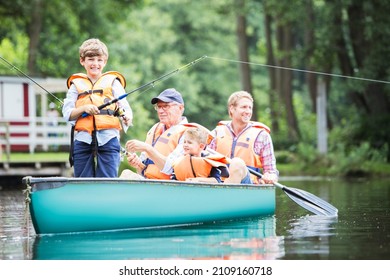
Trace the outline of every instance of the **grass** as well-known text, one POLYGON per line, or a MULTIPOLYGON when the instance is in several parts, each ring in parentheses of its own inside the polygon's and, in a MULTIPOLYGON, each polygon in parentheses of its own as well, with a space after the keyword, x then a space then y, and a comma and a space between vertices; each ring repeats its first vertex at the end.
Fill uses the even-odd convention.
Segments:
MULTIPOLYGON (((46 152, 44 153, 12 153, 11 152, 9 161, 12 162, 27 162, 25 163, 34 162, 38 162, 42 161, 49 162, 54 161, 52 162, 61 161, 67 161, 69 157, 69 153, 65 152, 46 152)), ((4 163, 7 159, 4 153, 1 158, 4 163)))

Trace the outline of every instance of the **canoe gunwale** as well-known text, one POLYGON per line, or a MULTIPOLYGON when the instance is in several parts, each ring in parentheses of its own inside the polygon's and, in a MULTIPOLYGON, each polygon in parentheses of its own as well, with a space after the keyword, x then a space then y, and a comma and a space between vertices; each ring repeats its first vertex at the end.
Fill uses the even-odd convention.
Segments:
POLYGON ((144 180, 133 180, 117 178, 85 178, 63 177, 37 177, 27 176, 22 179, 24 185, 31 188, 30 192, 41 191, 51 189, 59 188, 64 186, 69 183, 81 183, 90 184, 95 182, 98 183, 103 183, 112 184, 119 183, 138 184, 142 183, 146 185, 160 185, 181 186, 185 185, 191 187, 191 186, 209 188, 237 188, 256 189, 261 188, 265 189, 270 188, 276 188, 271 184, 256 185, 250 184, 232 184, 210 183, 187 182, 171 180, 154 180, 150 179, 144 180))

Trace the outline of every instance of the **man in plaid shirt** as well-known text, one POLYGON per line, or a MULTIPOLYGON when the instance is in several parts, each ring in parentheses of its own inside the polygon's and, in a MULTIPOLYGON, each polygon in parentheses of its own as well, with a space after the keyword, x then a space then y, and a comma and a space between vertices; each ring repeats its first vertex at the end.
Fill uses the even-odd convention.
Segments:
POLYGON ((267 183, 272 183, 277 182, 279 173, 277 169, 272 140, 270 134, 270 129, 265 125, 261 123, 251 121, 253 110, 253 97, 247 92, 243 91, 239 91, 234 93, 229 97, 228 104, 228 110, 231 121, 223 121, 219 122, 216 128, 212 132, 214 138, 208 148, 216 151, 230 158, 238 157, 244 160, 247 167, 259 172, 262 171, 263 175, 261 179, 253 175, 251 177, 252 183, 258 184, 267 183))

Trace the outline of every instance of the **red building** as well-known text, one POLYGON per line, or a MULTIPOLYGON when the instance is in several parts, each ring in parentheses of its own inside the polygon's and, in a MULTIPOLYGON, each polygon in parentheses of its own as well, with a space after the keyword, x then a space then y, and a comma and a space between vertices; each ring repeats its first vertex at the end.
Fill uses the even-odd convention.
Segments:
POLYGON ((10 152, 19 151, 27 151, 32 153, 38 150, 47 151, 51 145, 69 145, 70 140, 69 136, 70 128, 61 117, 60 101, 41 88, 43 88, 53 94, 67 91, 66 84, 66 79, 47 78, 45 79, 33 79, 40 87, 25 77, 0 76, 0 142, 3 152, 9 148, 10 152), (52 117, 47 117, 48 105, 51 101, 56 104, 56 109, 60 116, 53 121, 52 117), (56 137, 49 137, 49 134, 56 135, 56 137), (56 123, 56 126, 50 126, 51 123, 56 123))

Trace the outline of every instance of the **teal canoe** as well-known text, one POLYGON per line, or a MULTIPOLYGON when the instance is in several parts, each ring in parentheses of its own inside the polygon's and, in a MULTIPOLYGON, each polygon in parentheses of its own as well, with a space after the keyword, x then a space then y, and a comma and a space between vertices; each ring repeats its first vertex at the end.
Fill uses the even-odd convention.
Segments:
POLYGON ((267 215, 272 215, 275 211, 275 187, 271 185, 243 185, 211 184, 156 180, 129 180, 114 178, 93 178, 31 177, 23 177, 23 182, 26 186, 26 193, 33 225, 37 234, 49 234, 130 229, 139 228, 184 225, 267 215))

